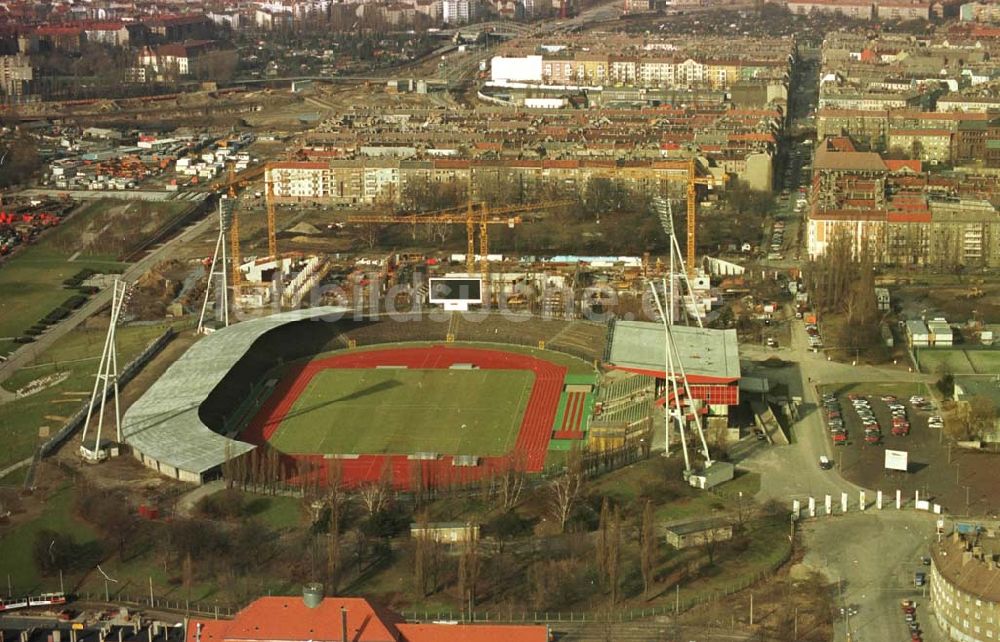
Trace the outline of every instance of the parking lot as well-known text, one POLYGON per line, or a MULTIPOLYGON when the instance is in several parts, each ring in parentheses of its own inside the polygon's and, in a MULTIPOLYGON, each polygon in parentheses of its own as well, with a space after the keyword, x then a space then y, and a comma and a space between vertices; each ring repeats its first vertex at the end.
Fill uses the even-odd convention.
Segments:
POLYGON ((938 423, 930 421, 940 413, 934 408, 919 409, 909 399, 915 395, 930 399, 922 384, 863 384, 819 387, 820 399, 837 397, 839 417, 831 417, 829 403, 821 407, 831 460, 845 478, 862 487, 892 493, 899 488, 912 500, 915 490, 943 505, 948 512, 958 515, 967 513, 996 514, 1000 508, 1000 500, 991 489, 1000 477, 988 454, 965 451, 949 445, 938 423), (886 448, 908 452, 909 471, 905 472, 884 470, 884 452, 886 448), (893 435, 893 416, 890 403, 904 407, 908 432, 899 428, 893 435), (866 421, 869 429, 877 425, 879 431, 877 440, 866 434, 866 421))

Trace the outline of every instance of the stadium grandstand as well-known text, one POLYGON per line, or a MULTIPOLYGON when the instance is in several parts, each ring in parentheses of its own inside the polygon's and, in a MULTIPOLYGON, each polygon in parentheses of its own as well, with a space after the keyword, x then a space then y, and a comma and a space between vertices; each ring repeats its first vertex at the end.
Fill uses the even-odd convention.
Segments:
MULTIPOLYGON (((739 405, 739 384, 741 373, 736 331, 673 325, 672 330, 677 349, 691 387, 692 396, 707 403, 713 416, 728 415, 728 406, 739 405)), ((665 376, 665 344, 663 327, 661 323, 634 321, 617 321, 610 327, 605 366, 662 380, 665 376)))
MULTIPOLYGON (((122 430, 124 440, 130 446, 135 457, 145 465, 167 476, 184 481, 202 483, 219 469, 225 460, 253 450, 253 445, 227 437, 224 430, 218 431, 206 425, 201 415, 201 405, 258 341, 277 328, 302 321, 338 317, 349 311, 344 307, 320 307, 311 309, 288 312, 242 322, 214 332, 196 343, 157 380, 124 414, 122 430)), ((324 326, 329 324, 317 323, 311 325, 324 326)))

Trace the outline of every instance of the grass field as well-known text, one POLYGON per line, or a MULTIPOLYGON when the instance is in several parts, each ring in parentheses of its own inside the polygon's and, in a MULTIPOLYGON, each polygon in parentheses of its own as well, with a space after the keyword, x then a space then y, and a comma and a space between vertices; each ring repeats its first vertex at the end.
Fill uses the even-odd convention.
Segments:
POLYGON ((957 349, 927 348, 929 349, 918 349, 916 354, 922 372, 933 374, 948 372, 955 374, 970 374, 974 372, 972 364, 965 350, 957 349))
MULTIPOLYGON (((57 418, 71 416, 91 392, 105 336, 106 330, 77 328, 58 340, 35 362, 19 370, 3 384, 4 388, 12 392, 32 381, 56 373, 68 372, 69 376, 63 381, 30 396, 0 404, 0 441, 4 446, 0 450, 0 469, 30 456, 38 441, 39 426, 48 426, 53 433, 62 424, 57 418)), ((164 332, 169 324, 125 326, 118 330, 118 358, 121 368, 137 355, 155 338, 164 332)), ((6 479, 0 479, 0 483, 11 483, 6 479)))
POLYGON ((97 272, 119 271, 125 267, 116 257, 152 234, 168 221, 175 219, 191 209, 192 204, 186 201, 153 203, 101 199, 85 206, 57 228, 44 232, 38 242, 0 265, 0 356, 10 352, 17 346, 4 339, 18 336, 78 291, 62 288, 62 282, 86 267, 97 272))
POLYGON ((534 380, 533 373, 516 370, 394 369, 327 369, 317 373, 297 400, 271 440, 275 448, 291 454, 315 453, 406 454, 421 452, 494 456, 508 452, 514 445, 534 380))
MULTIPOLYGON (((36 567, 32 553, 36 534, 40 531, 47 529, 70 534, 79 545, 95 542, 97 538, 95 531, 87 524, 78 520, 73 517, 73 499, 72 490, 68 485, 62 487, 46 499, 44 510, 37 519, 14 528, 0 537, 0 550, 4 551, 0 559, 0 575, 9 577, 17 595, 42 589, 51 590, 58 590, 58 578, 43 578, 36 567)), ((72 587, 82 572, 69 573, 65 579, 67 588, 72 587)))

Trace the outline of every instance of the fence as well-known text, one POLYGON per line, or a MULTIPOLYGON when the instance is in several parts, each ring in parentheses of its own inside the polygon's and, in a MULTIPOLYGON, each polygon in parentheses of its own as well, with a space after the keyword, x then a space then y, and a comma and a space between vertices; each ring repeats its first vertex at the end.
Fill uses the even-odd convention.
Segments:
MULTIPOLYGON (((477 611, 405 610, 401 613, 406 621, 451 621, 504 624, 531 623, 543 624, 566 623, 631 623, 661 616, 675 616, 702 605, 710 604, 724 597, 744 590, 773 575, 776 570, 790 559, 792 552, 791 543, 787 543, 780 558, 765 569, 739 578, 723 587, 687 595, 678 584, 675 588, 675 597, 670 604, 637 608, 601 609, 593 611, 544 611, 520 609, 505 609, 477 611)), ((137 595, 109 592, 101 594, 88 592, 75 595, 82 602, 106 602, 215 618, 231 618, 244 607, 226 604, 195 602, 189 600, 160 598, 153 595, 137 595)))
POLYGON ((780 558, 763 570, 740 577, 721 588, 686 595, 680 585, 675 585, 675 597, 670 604, 638 608, 588 611, 544 611, 503 609, 496 611, 459 611, 406 610, 401 613, 409 621, 454 621, 488 623, 539 623, 543 624, 562 623, 629 623, 662 616, 674 616, 700 606, 712 603, 722 598, 744 590, 763 580, 773 576, 774 572, 791 558, 792 544, 787 543, 780 558))
MULTIPOLYGON (((79 410, 65 422, 61 428, 44 443, 38 447, 32 458, 24 483, 24 489, 29 490, 33 487, 37 464, 68 439, 70 435, 80 428, 85 420, 89 408, 98 408, 101 397, 86 400, 79 410)), ((164 333, 154 340, 137 356, 125 366, 118 376, 119 387, 124 386, 158 353, 176 336, 176 331, 172 328, 168 328, 164 333)), ((105 394, 105 398, 113 394, 113 389, 108 388, 105 394)))
POLYGON ((77 600, 84 602, 110 603, 148 608, 155 610, 180 612, 188 614, 212 617, 216 619, 233 617, 242 607, 230 605, 212 604, 187 600, 159 598, 155 596, 141 596, 112 592, 95 594, 90 592, 75 595, 77 600))

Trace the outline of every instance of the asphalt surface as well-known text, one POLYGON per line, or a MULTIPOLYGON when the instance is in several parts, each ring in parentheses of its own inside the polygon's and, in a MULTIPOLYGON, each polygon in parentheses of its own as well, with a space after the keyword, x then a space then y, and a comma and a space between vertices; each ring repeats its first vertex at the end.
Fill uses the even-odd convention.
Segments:
POLYGON ((934 516, 910 510, 890 509, 878 514, 851 514, 814 520, 803 524, 802 534, 806 549, 803 565, 823 572, 830 581, 839 584, 838 607, 850 608, 853 615, 835 618, 835 640, 850 640, 854 642, 885 642, 911 639, 900 605, 901 599, 913 599, 917 605, 916 616, 926 642, 943 642, 948 639, 939 628, 929 610, 924 588, 914 587, 914 572, 930 570, 920 563, 935 535, 934 516))
MULTIPOLYGON (((744 373, 764 376, 787 387, 788 395, 801 398, 800 419, 791 426, 792 445, 757 449, 739 465, 762 475, 757 501, 775 500, 790 508, 793 499, 799 499, 804 511, 809 496, 815 497, 820 514, 826 493, 832 495, 835 515, 802 521, 799 528, 806 553, 802 566, 822 572, 831 583, 841 582, 843 593, 839 606, 853 606, 858 614, 850 620, 850 638, 847 619, 837 619, 834 640, 885 642, 910 639, 898 601, 919 596, 913 585, 913 573, 920 568, 920 557, 926 554, 935 532, 935 517, 911 508, 896 511, 888 497, 881 513, 870 506, 863 514, 857 510, 860 488, 841 477, 837 470, 822 470, 818 464, 820 454, 832 458, 835 452, 819 410, 817 385, 861 382, 922 381, 927 378, 904 367, 855 366, 828 361, 822 353, 810 351, 803 321, 792 320, 790 345, 773 349, 741 344, 741 356, 748 360, 743 366, 744 373), (848 492, 849 514, 838 515, 841 492, 848 492), (776 356, 787 365, 767 368, 759 362, 776 356)), ((927 642, 946 641, 922 602, 918 600, 918 620, 927 642)), ((875 499, 874 492, 867 493, 866 500, 870 505, 875 499)))

